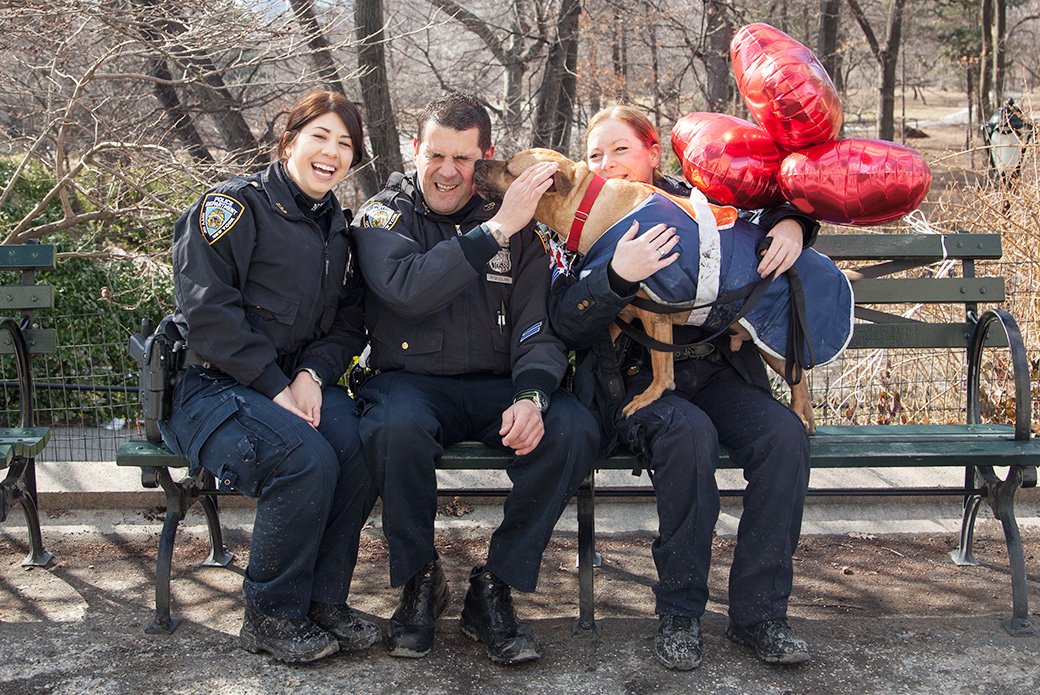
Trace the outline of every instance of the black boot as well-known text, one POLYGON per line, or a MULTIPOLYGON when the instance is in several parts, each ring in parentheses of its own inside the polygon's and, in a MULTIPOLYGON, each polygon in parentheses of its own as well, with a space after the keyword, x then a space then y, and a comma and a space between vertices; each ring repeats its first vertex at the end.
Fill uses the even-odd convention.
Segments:
POLYGON ((460 628, 466 636, 485 643, 488 657, 494 662, 509 665, 538 659, 539 655, 531 629, 516 618, 513 607, 510 587, 482 567, 476 567, 471 572, 469 589, 466 595, 460 621, 460 628))
POLYGON ((444 612, 449 600, 449 590, 437 555, 404 585, 399 604, 389 622, 389 632, 387 636, 387 645, 391 656, 417 658, 425 656, 432 648, 435 630, 435 621, 444 612))
POLYGON ((381 634, 378 628, 371 622, 363 618, 353 609, 346 605, 335 605, 316 602, 312 602, 308 617, 319 627, 333 635, 337 640, 342 651, 355 651, 367 649, 381 640, 381 634))
POLYGON ((661 663, 670 668, 680 670, 690 670, 698 667, 701 663, 703 648, 703 642, 698 618, 672 615, 660 615, 659 625, 653 648, 653 654, 661 663))
POLYGON ((336 638, 316 625, 309 618, 283 619, 263 615, 247 598, 244 618, 239 637, 240 647, 252 653, 268 652, 276 659, 291 663, 313 661, 337 652, 340 648, 336 638))

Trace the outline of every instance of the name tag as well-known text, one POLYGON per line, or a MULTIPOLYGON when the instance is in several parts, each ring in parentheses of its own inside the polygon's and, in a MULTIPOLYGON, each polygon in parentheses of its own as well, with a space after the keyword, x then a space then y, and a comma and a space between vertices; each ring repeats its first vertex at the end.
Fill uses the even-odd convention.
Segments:
POLYGON ((492 282, 506 284, 512 284, 513 280, 511 276, 505 275, 499 275, 491 273, 487 273, 486 276, 487 281, 492 282))

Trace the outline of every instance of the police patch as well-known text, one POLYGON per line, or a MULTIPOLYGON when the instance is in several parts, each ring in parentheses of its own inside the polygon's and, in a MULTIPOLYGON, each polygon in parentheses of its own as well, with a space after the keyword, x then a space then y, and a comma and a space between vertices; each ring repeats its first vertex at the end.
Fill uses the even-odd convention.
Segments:
POLYGON ((400 213, 385 205, 380 203, 374 203, 365 209, 362 222, 362 226, 367 227, 378 227, 387 229, 391 229, 396 222, 400 217, 400 213))
POLYGON ((210 246, 214 243, 236 224, 242 215, 244 209, 243 205, 233 198, 222 194, 209 193, 204 198, 200 207, 199 220, 199 228, 210 246))
POLYGON ((537 223, 534 229, 542 243, 543 249, 546 253, 550 253, 550 247, 552 243, 553 233, 548 226, 541 223, 537 223))

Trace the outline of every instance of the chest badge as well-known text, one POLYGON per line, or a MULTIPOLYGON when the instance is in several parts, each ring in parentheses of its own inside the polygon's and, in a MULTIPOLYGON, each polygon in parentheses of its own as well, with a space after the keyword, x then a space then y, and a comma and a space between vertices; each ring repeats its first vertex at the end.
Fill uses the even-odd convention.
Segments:
POLYGON ((488 263, 489 268, 497 274, 508 274, 511 269, 511 260, 509 248, 499 250, 496 254, 488 263))

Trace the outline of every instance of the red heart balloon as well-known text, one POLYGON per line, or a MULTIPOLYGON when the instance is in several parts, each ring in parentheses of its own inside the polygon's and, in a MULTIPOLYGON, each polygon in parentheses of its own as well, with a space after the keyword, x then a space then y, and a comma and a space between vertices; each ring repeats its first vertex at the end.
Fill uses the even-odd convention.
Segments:
POLYGON ((775 178, 783 155, 767 132, 745 120, 724 114, 697 112, 685 116, 673 126, 671 138, 673 150, 681 162, 686 179, 712 200, 720 204, 746 208, 774 207, 784 201, 775 178))
POLYGON ((730 46, 733 66, 739 90, 753 117, 784 149, 793 150, 823 143, 836 137, 841 127, 843 116, 838 96, 830 77, 812 51, 783 32, 767 24, 757 23, 744 26, 736 32, 730 46))
POLYGON ((782 162, 779 173, 779 184, 786 198, 801 211, 818 219, 838 224, 866 226, 896 220, 917 208, 929 190, 932 177, 928 165, 919 153, 891 142, 850 138, 827 143, 789 154, 782 162))

